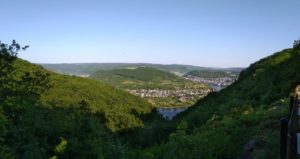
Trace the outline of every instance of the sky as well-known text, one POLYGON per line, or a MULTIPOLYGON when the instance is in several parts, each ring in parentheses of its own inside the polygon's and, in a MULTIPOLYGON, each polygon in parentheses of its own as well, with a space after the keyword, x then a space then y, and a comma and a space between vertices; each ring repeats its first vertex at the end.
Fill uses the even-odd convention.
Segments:
POLYGON ((51 0, 47 1, 41 0, 0 0, 1 7, 0 40, 4 43, 9 43, 14 39, 22 45, 30 45, 27 51, 18 53, 20 57, 34 63, 82 63, 97 62, 101 63, 120 62, 132 63, 136 62, 170 64, 184 64, 211 67, 246 67, 250 64, 264 57, 286 48, 292 47, 293 41, 300 37, 300 0, 51 0))

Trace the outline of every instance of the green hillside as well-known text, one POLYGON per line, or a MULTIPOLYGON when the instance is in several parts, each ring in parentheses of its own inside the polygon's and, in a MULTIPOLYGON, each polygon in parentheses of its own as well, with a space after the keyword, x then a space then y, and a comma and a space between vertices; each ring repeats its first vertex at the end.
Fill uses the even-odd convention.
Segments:
POLYGON ((31 64, 21 59, 17 59, 16 54, 20 50, 20 46, 15 42, 10 46, 0 43, 0 123, 0 158, 8 159, 15 158, 37 159, 52 158, 124 158, 126 155, 126 147, 120 142, 122 141, 114 136, 118 133, 125 132, 131 129, 144 127, 144 123, 142 117, 152 112, 152 105, 140 98, 118 89, 94 80, 76 77, 61 75, 47 71, 38 65, 31 64))
POLYGON ((47 72, 50 74, 49 79, 49 83, 51 86, 46 92, 42 93, 40 98, 41 104, 48 108, 79 108, 83 108, 93 114, 99 114, 103 115, 106 123, 109 128, 114 131, 138 126, 142 126, 142 122, 137 115, 142 115, 151 112, 152 106, 148 103, 142 99, 138 97, 121 90, 91 79, 82 78, 73 76, 64 75, 60 75, 55 73, 49 72, 45 70, 39 66, 31 64, 25 61, 17 60, 15 66, 20 75, 21 74, 25 73, 29 70, 35 72, 47 72), (136 114, 132 113, 135 112, 136 114))
MULTIPOLYGON (((168 107, 173 106, 186 106, 194 104, 199 98, 197 95, 186 95, 186 97, 190 99, 179 101, 184 97, 179 97, 180 92, 175 92, 178 91, 188 90, 186 92, 195 90, 193 91, 210 90, 206 85, 200 83, 196 83, 178 76, 174 74, 153 68, 145 67, 137 67, 139 68, 124 69, 102 70, 98 71, 90 76, 91 78, 99 80, 103 82, 119 88, 122 88, 137 95, 143 96, 146 93, 154 95, 150 97, 146 97, 153 105, 158 106, 168 107), (163 96, 162 93, 169 93, 173 95, 167 96, 163 96)), ((181 93, 181 96, 184 96, 184 93, 181 93)))
POLYGON ((194 83, 190 81, 184 79, 171 73, 152 68, 146 67, 137 67, 139 68, 129 69, 124 69, 104 70, 98 71, 90 76, 92 78, 97 79, 118 87, 130 89, 146 88, 149 89, 157 88, 162 89, 171 89, 182 88, 186 86, 192 87, 194 83))
POLYGON ((279 158, 280 126, 280 119, 287 115, 288 109, 289 97, 296 85, 300 83, 300 43, 292 49, 287 49, 265 58, 253 64, 248 68, 241 72, 239 80, 232 85, 218 93, 211 94, 203 100, 201 100, 191 109, 187 111, 177 118, 178 123, 176 132, 170 134, 169 141, 165 144, 148 149, 146 153, 151 153, 156 158, 202 158, 206 159, 225 158, 237 158, 237 156, 242 156, 265 159, 268 158, 279 158))

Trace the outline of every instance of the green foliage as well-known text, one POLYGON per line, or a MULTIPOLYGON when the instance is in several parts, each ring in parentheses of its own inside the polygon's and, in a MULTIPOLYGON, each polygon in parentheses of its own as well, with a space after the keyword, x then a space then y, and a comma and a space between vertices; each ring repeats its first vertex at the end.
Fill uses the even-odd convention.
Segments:
POLYGON ((44 106, 50 109, 61 108, 77 108, 90 113, 99 115, 105 122, 108 127, 113 131, 125 130, 131 128, 144 126, 140 116, 151 112, 153 108, 147 101, 123 91, 93 80, 84 78, 60 75, 46 71, 40 66, 31 64, 22 60, 17 60, 13 65, 14 69, 9 75, 14 79, 11 83, 14 87, 11 91, 13 93, 6 103, 6 105, 14 108, 19 107, 24 108, 24 105, 33 105, 37 100, 44 106))
POLYGON ((143 124, 139 116, 152 112, 152 106, 144 100, 126 92, 93 80, 84 78, 56 75, 55 74, 50 77, 51 84, 54 86, 46 92, 41 96, 41 102, 46 106, 50 108, 62 107, 67 108, 76 108, 85 110, 93 114, 97 114, 102 117, 105 121, 108 127, 113 131, 117 131, 142 126, 143 124))
POLYGON ((52 157, 63 158, 97 158, 101 156, 104 158, 123 158, 127 152, 125 147, 121 145, 120 141, 108 130, 101 119, 97 115, 93 115, 76 109, 66 108, 49 109, 42 106, 36 106, 25 110, 22 115, 22 119, 15 123, 9 126, 8 136, 5 145, 12 148, 13 153, 16 158, 48 158, 52 157))
POLYGON ((186 80, 174 74, 163 71, 157 69, 146 67, 137 67, 139 68, 129 69, 123 69, 105 70, 101 70, 91 75, 92 78, 100 80, 104 82, 121 88, 130 89, 172 89, 188 87, 192 87, 192 85, 198 85, 188 80, 186 80))
POLYGON ((127 152, 127 148, 121 144, 121 141, 114 137, 114 132, 121 131, 143 126, 142 115, 152 112, 152 106, 142 99, 123 91, 93 80, 75 77, 59 75, 45 70, 40 66, 31 64, 16 57, 16 51, 22 48, 15 42, 11 46, 1 45, 1 60, 0 107, 0 157, 11 158, 113 158, 124 158, 127 152))
POLYGON ((59 139, 61 140, 59 144, 56 146, 54 151, 59 154, 64 152, 67 146, 67 142, 68 144, 67 140, 66 140, 62 137, 59 139))
POLYGON ((293 46, 293 48, 299 51, 300 49, 300 38, 299 40, 295 40, 293 46))
POLYGON ((20 113, 25 106, 32 105, 39 99, 41 93, 49 87, 48 82, 48 73, 41 72, 24 69, 20 71, 23 68, 17 65, 13 65, 18 61, 17 59, 17 55, 19 51, 24 50, 29 46, 21 47, 14 39, 11 45, 4 44, 0 42, 0 97, 1 105, 0 112, 4 113, 7 116, 16 119, 18 118, 18 113, 20 113))
MULTIPOLYGON (((13 148, 7 145, 11 131, 10 132, 12 125, 22 119, 22 114, 24 110, 30 106, 32 106, 36 103, 40 96, 40 93, 47 89, 48 79, 47 81, 48 74, 43 74, 39 72, 32 72, 28 70, 21 72, 18 71, 18 66, 13 65, 17 60, 17 55, 20 50, 25 50, 29 46, 21 47, 14 39, 11 45, 0 43, 0 107, 0 128, 1 126, 0 135, 0 155, 6 158, 13 158, 13 148)), ((33 158, 33 157, 29 150, 24 156, 27 158, 33 158)))

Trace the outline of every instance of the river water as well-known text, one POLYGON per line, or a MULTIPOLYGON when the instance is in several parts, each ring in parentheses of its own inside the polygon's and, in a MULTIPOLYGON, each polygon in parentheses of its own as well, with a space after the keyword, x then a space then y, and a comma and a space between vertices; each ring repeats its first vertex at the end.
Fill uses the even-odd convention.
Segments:
POLYGON ((168 120, 172 120, 177 114, 186 110, 188 108, 158 108, 156 109, 158 113, 162 115, 162 117, 168 120))
POLYGON ((212 90, 218 92, 223 89, 224 87, 218 85, 214 85, 212 84, 210 85, 209 86, 214 89, 212 90))

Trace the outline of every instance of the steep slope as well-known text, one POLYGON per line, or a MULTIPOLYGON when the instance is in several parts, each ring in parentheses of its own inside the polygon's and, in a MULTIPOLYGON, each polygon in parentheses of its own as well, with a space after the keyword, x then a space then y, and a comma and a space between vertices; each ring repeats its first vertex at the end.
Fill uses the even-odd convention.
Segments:
POLYGON ((73 108, 75 109, 80 108, 84 109, 93 114, 97 114, 102 115, 107 125, 112 131, 116 131, 135 127, 139 127, 143 125, 141 120, 139 116, 152 112, 152 106, 144 100, 138 97, 121 90, 91 79, 82 78, 73 76, 61 75, 55 73, 49 72, 40 67, 41 66, 34 65, 22 60, 18 60, 15 64, 19 75, 29 71, 32 72, 45 72, 50 73, 49 79, 49 83, 51 86, 48 90, 41 94, 40 100, 42 105, 48 108, 73 108))
POLYGON ((0 42, 0 131, 0 158, 10 159, 19 158, 33 159, 56 158, 128 158, 129 152, 126 145, 123 145, 118 135, 134 129, 143 127, 145 123, 141 120, 144 116, 152 111, 152 106, 142 99, 94 80, 82 78, 61 75, 47 71, 38 65, 31 64, 23 60, 17 58, 18 52, 28 47, 21 47, 15 40, 9 45, 0 42))
POLYGON ((149 102, 156 106, 170 107, 171 106, 186 106, 194 104, 198 99, 206 95, 210 91, 208 87, 203 84, 190 81, 171 73, 160 70, 154 68, 144 67, 137 67, 139 68, 134 68, 106 70, 102 70, 98 71, 90 76, 90 77, 111 85, 117 87, 122 88, 134 94, 147 98, 149 102))
POLYGON ((287 49, 265 58, 253 64, 241 73, 239 80, 232 85, 218 93, 213 93, 204 99, 199 101, 194 107, 187 111, 177 118, 178 122, 177 131, 169 136, 170 141, 163 145, 152 148, 149 152, 157 158, 236 158, 237 156, 250 155, 255 158, 279 158, 279 149, 280 119, 286 115, 288 107, 289 97, 295 86, 300 83, 300 52, 298 47, 293 49, 287 49))
POLYGON ((128 158, 129 152, 126 146, 121 141, 116 134, 139 128, 144 127, 144 123, 142 119, 145 115, 151 113, 153 108, 151 104, 140 98, 123 91, 97 81, 90 79, 61 75, 47 71, 38 65, 31 64, 23 60, 17 59, 13 64, 13 69, 0 79, 6 83, 1 85, 1 91, 6 89, 6 93, 0 92, 1 97, 0 106, 0 158, 33 158, 37 159, 50 158, 128 158))

